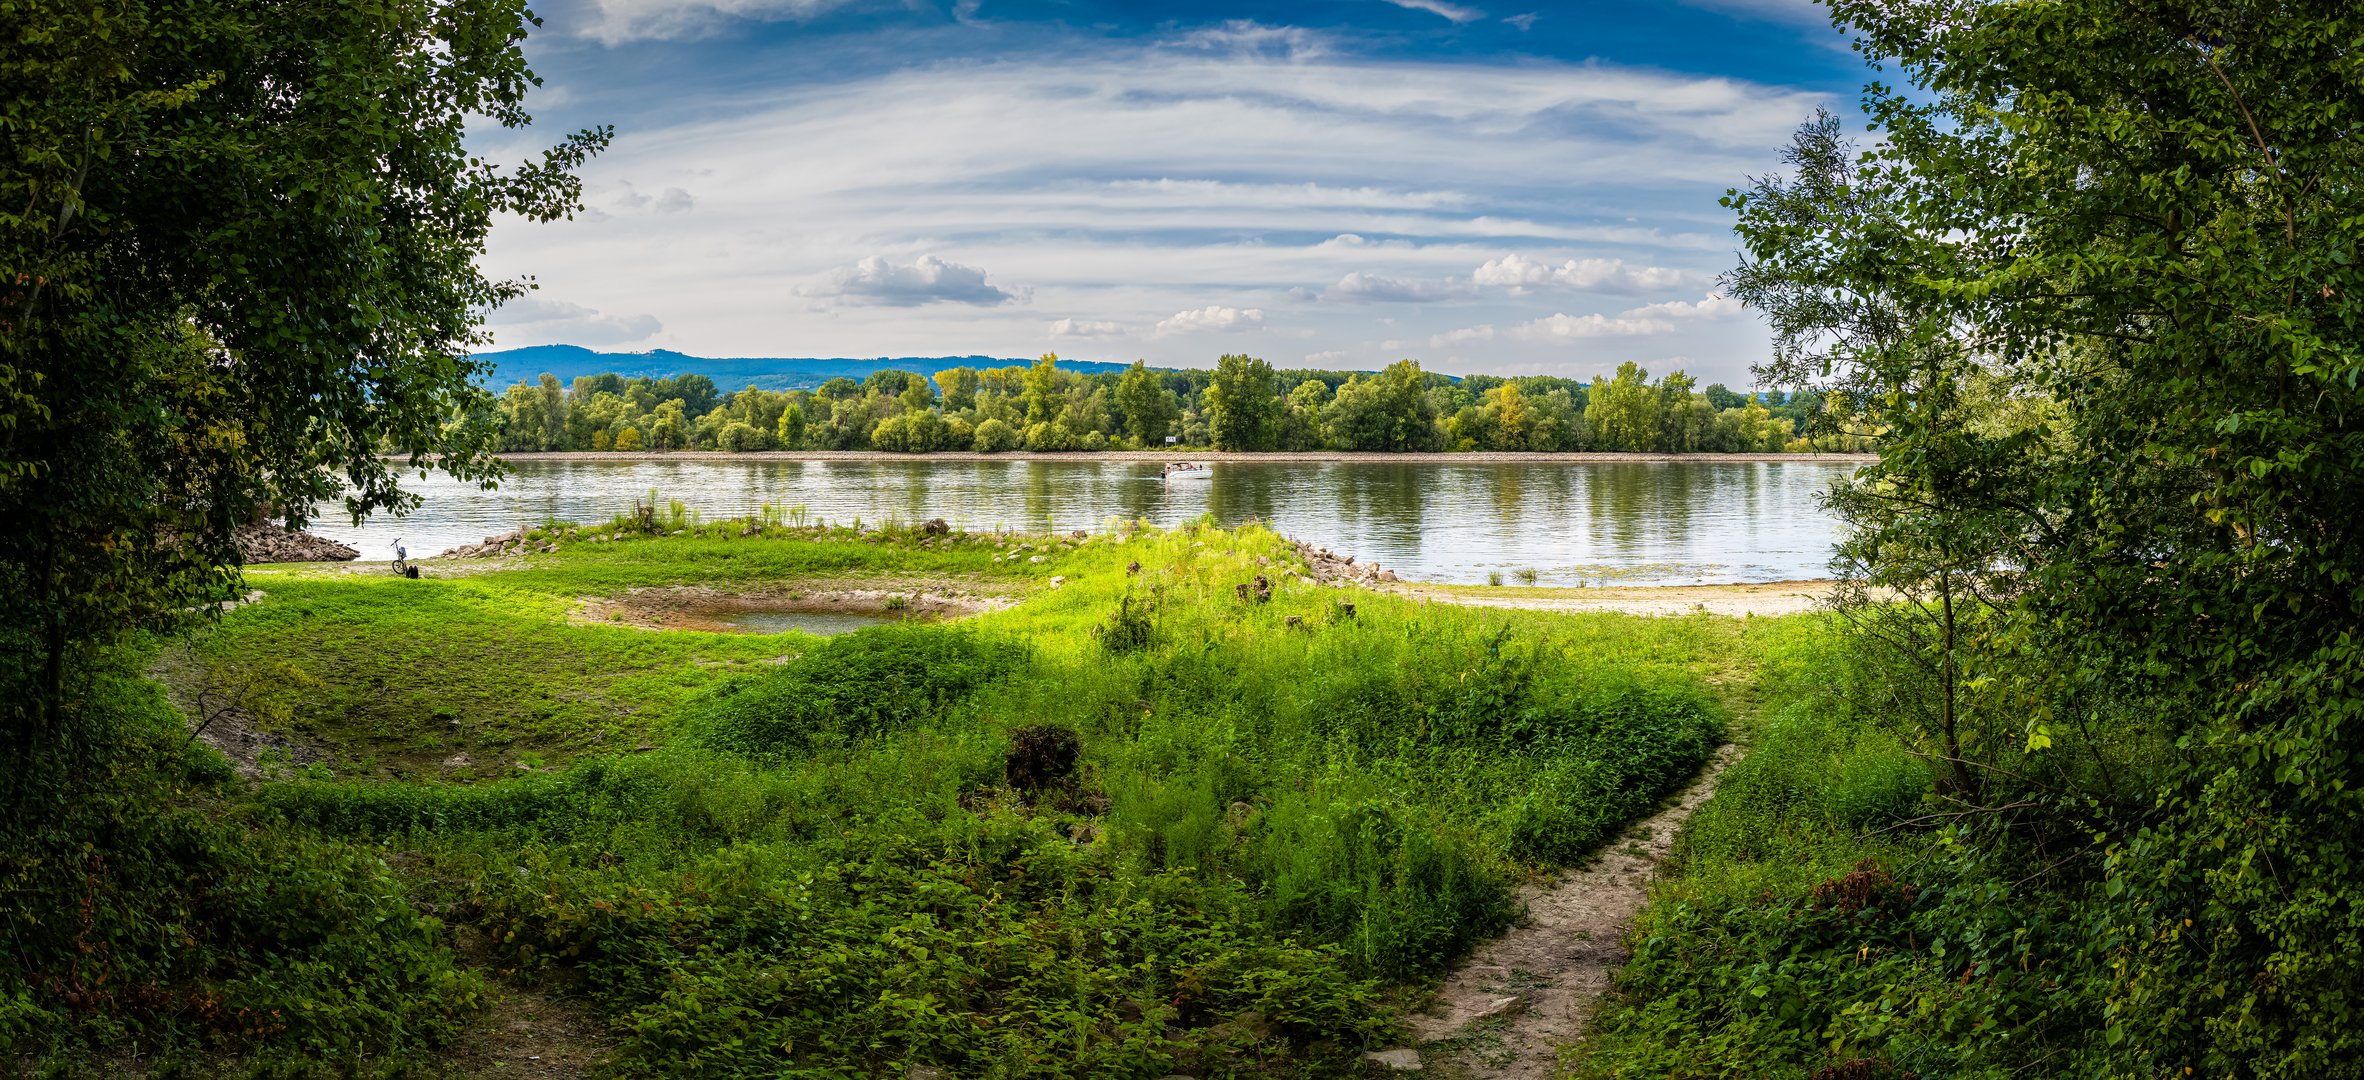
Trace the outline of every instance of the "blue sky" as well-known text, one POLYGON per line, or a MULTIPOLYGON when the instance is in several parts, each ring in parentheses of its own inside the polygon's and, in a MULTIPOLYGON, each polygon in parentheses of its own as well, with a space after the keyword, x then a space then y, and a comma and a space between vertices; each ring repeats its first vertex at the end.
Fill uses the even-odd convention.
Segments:
POLYGON ((1373 367, 1409 355, 1435 371, 1594 375, 1628 359, 1742 386, 1767 345, 1758 320, 1711 290, 1735 256, 1720 193, 1772 167, 1787 133, 1818 106, 1846 110, 1866 73, 1816 7, 1798 0, 1711 0, 1650 4, 1429 0, 1136 4, 1069 0, 578 0, 550 8, 528 51, 547 85, 532 98, 537 128, 478 140, 491 156, 517 159, 565 128, 613 123, 616 145, 585 170, 587 212, 565 223, 501 222, 487 263, 495 275, 534 275, 541 289, 492 318, 498 347, 563 342, 616 350, 671 348, 702 355, 1035 355, 1208 367, 1223 352, 1259 354, 1281 366, 1373 367))

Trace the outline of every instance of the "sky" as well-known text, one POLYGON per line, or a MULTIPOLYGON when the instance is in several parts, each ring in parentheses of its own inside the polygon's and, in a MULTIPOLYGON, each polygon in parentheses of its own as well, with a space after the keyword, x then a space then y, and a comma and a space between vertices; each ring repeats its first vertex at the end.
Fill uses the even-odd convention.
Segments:
POLYGON ((495 277, 532 276, 537 291, 491 314, 495 348, 564 342, 617 352, 664 348, 706 356, 1036 356, 1209 368, 1222 353, 1258 355, 1281 367, 1371 369, 1408 356, 1442 372, 1596 376, 1627 360, 1743 387, 1769 347, 1761 320, 1714 289, 1738 255, 1720 195, 1778 167, 1778 148, 1817 107, 1848 113, 1868 73, 1807 0, 1334 0, 1144 4, 1067 0, 568 0, 546 4, 527 54, 545 84, 528 98, 534 128, 478 133, 474 146, 493 160, 522 160, 576 127, 613 124, 614 145, 583 168, 586 209, 567 222, 498 222, 484 266, 495 277))

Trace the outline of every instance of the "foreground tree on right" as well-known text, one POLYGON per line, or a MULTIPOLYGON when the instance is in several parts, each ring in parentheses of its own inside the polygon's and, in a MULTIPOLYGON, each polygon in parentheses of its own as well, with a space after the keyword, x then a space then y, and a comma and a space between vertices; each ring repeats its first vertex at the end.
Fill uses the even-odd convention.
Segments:
MULTIPOLYGON (((1875 64, 1900 70, 1911 87, 1867 90, 1873 137, 1858 148, 1829 116, 1807 125, 1788 154, 1793 171, 1733 195, 1749 257, 1726 284, 1775 324, 1774 380, 1824 389, 1884 456, 1832 497, 1855 528, 1841 553, 1853 694, 1931 764, 1935 787, 1915 812, 1885 827, 1923 829, 1956 866, 1977 866, 2000 905, 2053 906, 2086 953, 2061 963, 2058 1008, 2095 1018, 2091 1044, 2017 1056, 2021 1067, 2057 1068, 2072 1059, 2113 1075, 2354 1076, 2364 1068, 2364 579, 2364 54, 2364 11, 2350 1, 2149 3, 2126 0, 1835 0, 1834 16, 1875 64)), ((1999 1045, 2014 1033, 1974 1027, 1942 1038, 1999 1045)), ((1994 977, 1972 963, 1961 985, 1994 977)))

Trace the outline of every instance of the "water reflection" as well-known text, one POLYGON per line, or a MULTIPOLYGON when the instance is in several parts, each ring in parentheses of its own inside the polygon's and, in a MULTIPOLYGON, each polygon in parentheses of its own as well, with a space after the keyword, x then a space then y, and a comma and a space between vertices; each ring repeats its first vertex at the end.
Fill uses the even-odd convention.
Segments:
POLYGON ((1357 462, 1223 462, 1212 479, 1164 484, 1155 462, 1033 461, 521 461, 500 490, 489 492, 439 479, 419 485, 426 504, 410 517, 353 527, 339 518, 316 530, 362 549, 364 559, 388 559, 397 536, 415 553, 430 553, 543 520, 603 521, 652 489, 711 518, 747 515, 767 503, 835 522, 945 519, 965 529, 1063 530, 1098 527, 1115 518, 1143 518, 1170 527, 1209 513, 1225 525, 1258 519, 1288 534, 1397 569, 1406 578, 1467 583, 1532 569, 1542 584, 1735 582, 1822 576, 1836 529, 1814 497, 1852 466, 1822 462, 1513 463, 1357 462))

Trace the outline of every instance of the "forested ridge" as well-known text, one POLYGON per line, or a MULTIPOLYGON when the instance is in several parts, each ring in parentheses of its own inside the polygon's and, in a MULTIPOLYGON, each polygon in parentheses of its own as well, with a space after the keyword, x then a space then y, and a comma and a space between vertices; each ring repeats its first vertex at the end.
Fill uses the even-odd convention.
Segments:
POLYGON ((726 395, 704 374, 628 378, 607 374, 513 384, 473 421, 496 429, 504 451, 825 450, 1043 452, 1184 447, 1239 451, 1463 451, 1707 453, 1849 451, 1869 447, 1868 432, 1837 422, 1811 423, 1829 408, 1823 395, 1812 390, 1742 394, 1716 384, 1703 389, 1680 370, 1655 379, 1633 362, 1589 383, 1553 376, 1442 376, 1403 360, 1378 373, 1275 369, 1261 359, 1227 354, 1213 370, 1132 368, 1114 374, 1063 370, 1050 355, 1030 366, 956 367, 928 374, 887 368, 861 380, 837 377, 812 390, 769 391, 753 387, 726 395))

